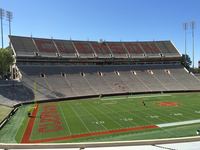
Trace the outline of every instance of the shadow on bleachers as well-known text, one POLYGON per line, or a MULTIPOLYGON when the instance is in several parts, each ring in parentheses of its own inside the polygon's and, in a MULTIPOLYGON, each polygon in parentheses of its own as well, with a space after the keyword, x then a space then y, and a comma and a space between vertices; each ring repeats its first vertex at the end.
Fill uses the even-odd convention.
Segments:
POLYGON ((34 100, 34 92, 29 88, 24 85, 20 82, 8 80, 9 81, 0 81, 0 95, 10 100, 17 101, 27 101, 34 100))

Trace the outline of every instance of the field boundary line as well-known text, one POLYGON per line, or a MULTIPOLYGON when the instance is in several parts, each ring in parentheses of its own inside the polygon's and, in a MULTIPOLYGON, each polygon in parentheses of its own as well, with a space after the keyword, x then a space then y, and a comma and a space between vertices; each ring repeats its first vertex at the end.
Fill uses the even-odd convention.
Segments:
POLYGON ((38 110, 38 104, 36 104, 36 106, 34 110, 31 115, 32 117, 29 119, 28 124, 25 131, 21 141, 21 143, 29 143, 30 139, 30 138, 34 124, 38 110))
POLYGON ((155 126, 161 127, 159 128, 167 127, 178 126, 183 125, 187 125, 191 124, 200 123, 200 119, 196 119, 198 120, 192 120, 184 121, 176 122, 168 123, 158 124, 155 126))
POLYGON ((77 134, 69 136, 61 137, 49 138, 36 140, 28 141, 28 143, 41 143, 52 142, 59 141, 70 140, 79 138, 95 136, 99 136, 112 134, 123 133, 133 131, 145 130, 150 129, 154 129, 159 128, 158 126, 154 125, 147 125, 145 126, 141 126, 126 128, 117 129, 101 131, 97 132, 92 132, 80 134, 77 134))
POLYGON ((109 98, 101 98, 100 100, 104 101, 105 99, 105 101, 108 100, 112 100, 125 99, 138 98, 145 98, 158 97, 163 97, 167 96, 165 97, 169 96, 173 96, 170 94, 158 94, 156 95, 151 95, 137 96, 133 96, 123 97, 109 98))

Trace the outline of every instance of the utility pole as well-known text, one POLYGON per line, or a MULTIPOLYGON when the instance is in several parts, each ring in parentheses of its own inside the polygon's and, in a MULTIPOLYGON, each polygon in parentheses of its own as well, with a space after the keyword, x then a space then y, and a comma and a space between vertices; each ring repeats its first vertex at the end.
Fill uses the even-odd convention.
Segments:
POLYGON ((3 19, 5 14, 4 13, 4 9, 0 8, 0 12, 1 26, 1 36, 2 44, 2 48, 4 48, 3 35, 3 19))

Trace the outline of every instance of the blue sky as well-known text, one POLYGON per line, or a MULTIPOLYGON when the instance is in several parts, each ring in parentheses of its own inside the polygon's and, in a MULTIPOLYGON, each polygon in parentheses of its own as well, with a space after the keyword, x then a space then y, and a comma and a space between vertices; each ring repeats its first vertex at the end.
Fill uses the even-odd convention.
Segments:
MULTIPOLYGON (((193 20, 196 22, 195 37, 195 66, 197 66, 197 61, 200 60, 200 17, 199 13, 200 7, 200 0, 0 0, 0 8, 12 11, 14 15, 14 18, 12 24, 12 33, 16 35, 28 36, 32 35, 36 37, 67 39, 82 40, 97 40, 102 39, 116 41, 135 41, 158 40, 171 40, 179 50, 182 53, 184 53, 184 37, 183 22, 189 22, 193 20)), ((188 51, 191 56, 192 45, 191 30, 190 28, 187 33, 188 41, 188 51)), ((8 31, 8 23, 4 19, 5 45, 7 45, 8 41, 7 37, 8 31)))

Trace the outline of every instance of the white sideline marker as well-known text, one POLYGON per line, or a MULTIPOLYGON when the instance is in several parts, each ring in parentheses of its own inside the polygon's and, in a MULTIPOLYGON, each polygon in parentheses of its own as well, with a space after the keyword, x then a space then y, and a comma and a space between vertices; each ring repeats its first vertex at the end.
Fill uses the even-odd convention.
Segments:
POLYGON ((114 100, 125 99, 138 98, 145 98, 156 97, 160 97, 171 96, 171 94, 159 94, 155 95, 151 95, 137 96, 133 96, 123 97, 109 98, 103 98, 100 100, 114 100))
POLYGON ((191 120, 187 121, 175 122, 169 123, 159 124, 155 125, 161 128, 166 127, 176 126, 185 125, 187 125, 196 123, 200 123, 200 119, 196 119, 198 120, 191 120))

